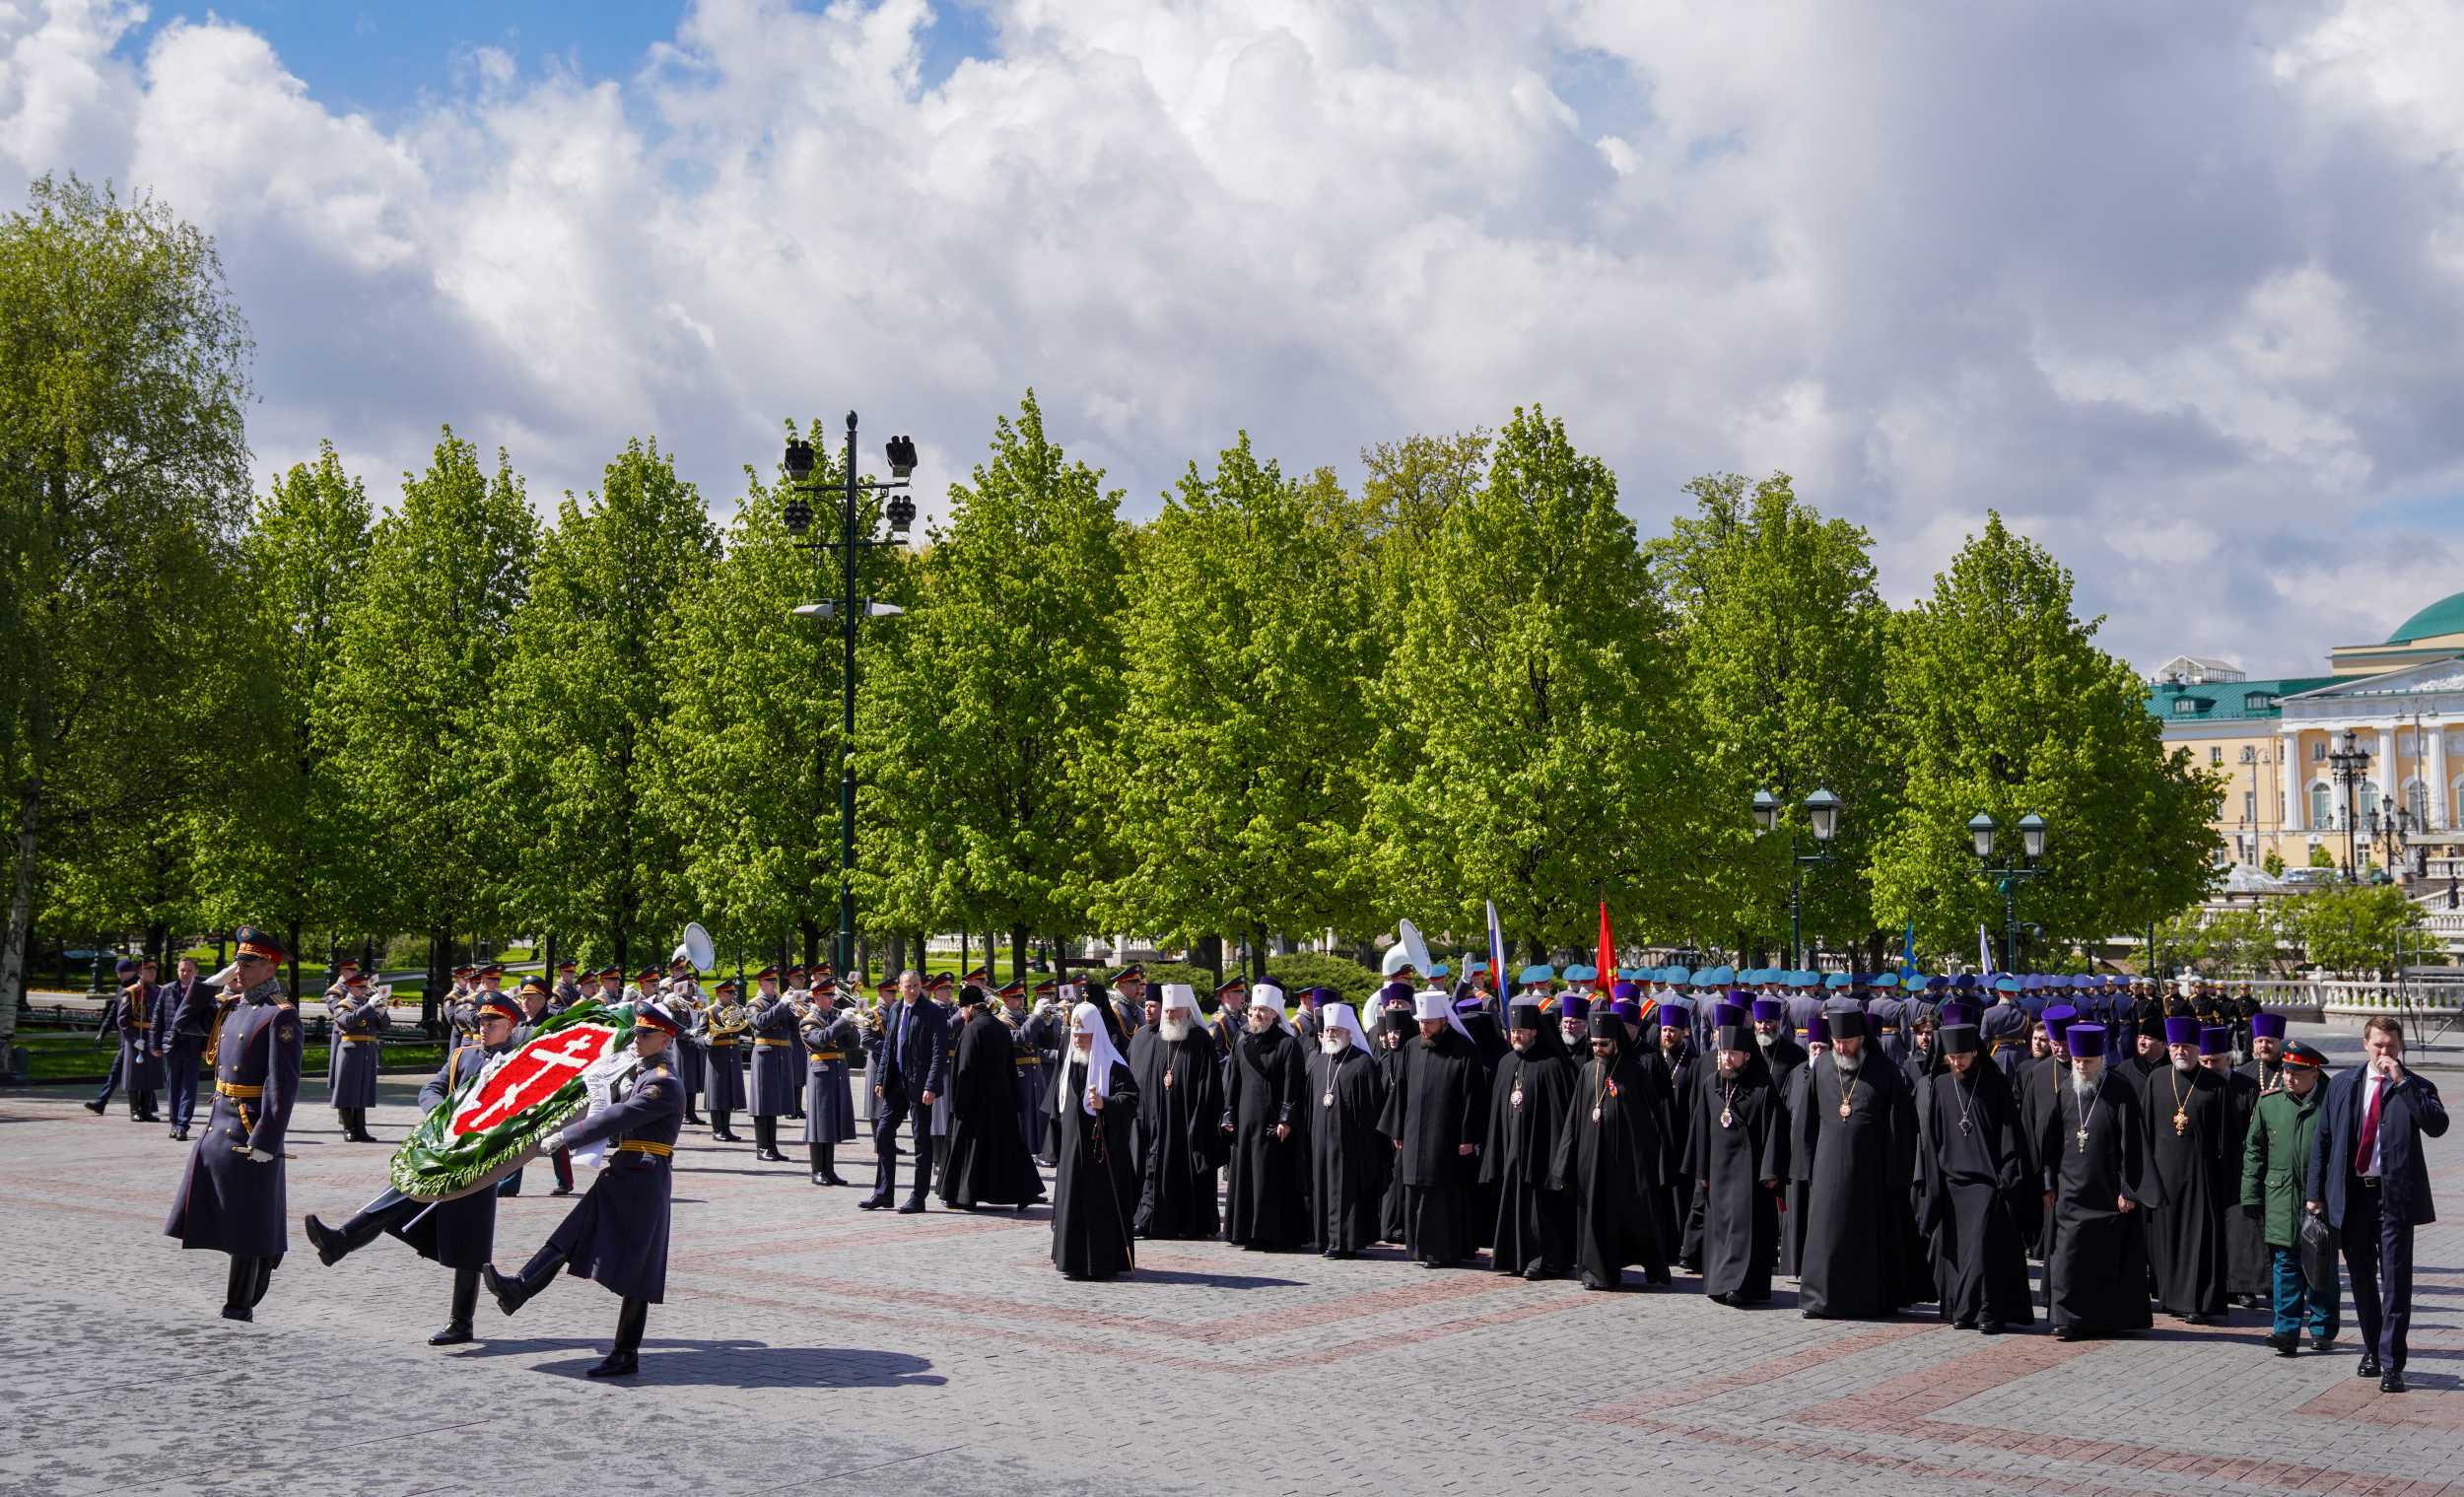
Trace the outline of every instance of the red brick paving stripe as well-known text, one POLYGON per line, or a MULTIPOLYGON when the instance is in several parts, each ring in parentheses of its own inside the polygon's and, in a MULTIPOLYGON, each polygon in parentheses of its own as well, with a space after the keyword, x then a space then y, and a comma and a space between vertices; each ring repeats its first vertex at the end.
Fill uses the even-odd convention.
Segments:
POLYGON ((1726 1393, 1768 1383, 1940 1328, 1928 1324, 1896 1322, 1880 1324, 1802 1350, 1669 1388, 1648 1391, 1630 1398, 1596 1406, 1581 1413, 1582 1419, 1616 1424, 1641 1424, 1645 1413, 1705 1400, 1726 1393))

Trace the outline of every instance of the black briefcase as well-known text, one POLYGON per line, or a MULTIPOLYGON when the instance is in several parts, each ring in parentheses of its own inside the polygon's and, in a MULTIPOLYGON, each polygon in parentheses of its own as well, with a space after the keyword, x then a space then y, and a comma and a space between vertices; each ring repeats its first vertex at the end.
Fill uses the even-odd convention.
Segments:
POLYGON ((2312 1291, 2322 1295, 2335 1295, 2338 1291, 2339 1234, 2321 1213, 2303 1211, 2298 1232, 2298 1250, 2303 1276, 2312 1291))

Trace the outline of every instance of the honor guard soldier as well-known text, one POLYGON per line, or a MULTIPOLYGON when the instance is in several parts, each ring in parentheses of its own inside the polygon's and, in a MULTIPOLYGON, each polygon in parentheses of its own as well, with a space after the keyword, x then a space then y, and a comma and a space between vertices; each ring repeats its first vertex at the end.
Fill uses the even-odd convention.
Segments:
MULTIPOLYGON (((473 1340, 473 1319, 482 1272, 491 1260, 498 1190, 482 1189, 437 1202, 419 1201, 390 1189, 337 1228, 327 1227, 313 1213, 305 1218, 304 1230, 322 1263, 329 1266, 387 1232, 426 1258, 453 1271, 448 1324, 427 1340, 438 1347, 473 1340)), ((516 1002, 500 992, 480 999, 476 1006, 477 1043, 456 1050, 423 1087, 417 1102, 423 1114, 450 1100, 493 1056, 510 1052, 521 1043, 516 1002)), ((531 977, 523 985, 536 984, 542 997, 548 989, 544 978, 531 977)))
POLYGON ((128 1087, 132 1122, 159 1122, 155 1099, 165 1084, 156 963, 150 958, 140 958, 130 985, 123 989, 117 1015, 121 1048, 121 1067, 124 1084, 128 1087))
POLYGON ((674 1060, 672 1066, 685 1090, 685 1123, 693 1126, 707 1125, 706 1121, 695 1109, 697 1101, 705 1095, 708 1057, 702 1045, 708 1002, 696 991, 671 995, 666 1000, 669 1009, 680 1021, 682 1030, 669 1049, 674 1060))
POLYGON ((842 1005, 834 976, 824 969, 815 976, 810 999, 798 1013, 798 1030, 806 1058, 804 1135, 812 1184, 819 1186, 842 1186, 847 1183, 835 1174, 835 1146, 855 1141, 856 1131, 849 1057, 861 1041, 853 1013, 842 1005))
POLYGON ((382 1034, 391 1024, 385 1003, 370 990, 367 977, 350 962, 342 982, 327 997, 329 1020, 329 1100, 339 1116, 345 1141, 372 1143, 378 1141, 367 1131, 366 1111, 375 1105, 382 1034))
POLYGON ((757 1161, 786 1162, 778 1146, 778 1121, 793 1112, 801 1099, 803 1071, 794 1006, 779 991, 780 970, 767 966, 755 975, 759 991, 749 1006, 748 1019, 754 1046, 748 1102, 754 1121, 757 1161))
POLYGON ((664 1002, 653 999, 636 1009, 634 1043, 642 1063, 630 1091, 567 1129, 542 1138, 541 1148, 562 1149, 608 1142, 607 1161, 596 1181, 518 1274, 509 1278, 490 1265, 484 1275, 502 1311, 510 1316, 544 1289, 561 1267, 574 1275, 592 1278, 621 1298, 615 1342, 607 1358, 587 1371, 593 1377, 635 1376, 650 1304, 662 1303, 669 1237, 673 1150, 683 1124, 683 1090, 666 1059, 683 1022, 664 1002))
POLYGON ((304 1045, 300 1016, 277 981, 285 950, 276 938, 247 925, 237 931, 239 1001, 217 1036, 215 1101, 203 1135, 195 1141, 166 1231, 186 1249, 222 1251, 231 1257, 223 1318, 249 1321, 287 1248, 284 1143, 299 1085, 304 1045))
POLYGON ((1022 1012, 1016 1027, 1013 1063, 1017 1104, 1030 1153, 1040 1158, 1045 1157, 1049 1117, 1046 1107, 1049 1073, 1066 1040, 1065 1019, 1056 1007, 1060 985, 1056 979, 1046 979, 1033 986, 1033 1008, 1022 1012))
POLYGON ((750 1028, 744 1005, 738 1001, 737 982, 728 979, 718 984, 702 1020, 701 1039, 706 1055, 704 1092, 715 1141, 741 1141, 730 1128, 730 1116, 745 1106, 745 1081, 739 1057, 750 1028))
MULTIPOLYGON (((514 1047, 526 1043, 540 1033, 544 1022, 558 1011, 554 991, 543 976, 533 975, 522 978, 517 989, 521 1017, 510 1040, 514 1047)), ((575 1183, 572 1162, 569 1152, 555 1151, 551 1157, 556 1184, 550 1193, 555 1196, 572 1194, 575 1183)))

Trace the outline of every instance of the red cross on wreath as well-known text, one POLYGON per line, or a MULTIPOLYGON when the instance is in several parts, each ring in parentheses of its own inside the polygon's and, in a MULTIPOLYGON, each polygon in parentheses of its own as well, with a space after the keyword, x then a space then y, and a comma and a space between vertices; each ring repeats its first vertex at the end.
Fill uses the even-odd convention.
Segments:
POLYGON ((450 1136, 464 1136, 484 1132, 548 1100, 606 1053, 619 1034, 614 1028, 583 1022, 532 1040, 514 1053, 458 1107, 447 1123, 450 1136))

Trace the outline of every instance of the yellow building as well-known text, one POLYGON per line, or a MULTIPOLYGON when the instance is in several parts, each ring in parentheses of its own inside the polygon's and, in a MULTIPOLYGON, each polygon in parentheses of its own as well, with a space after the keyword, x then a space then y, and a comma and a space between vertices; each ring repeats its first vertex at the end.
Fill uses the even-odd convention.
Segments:
POLYGON ((2424 608, 2381 644, 2334 647, 2327 676, 2250 680, 2228 663, 2181 656, 2158 668, 2148 702, 2168 745, 2187 747, 2200 762, 2228 775, 2216 823, 2234 861, 2256 866, 2272 849, 2290 868, 2308 865, 2317 847, 2341 867, 2350 856, 2386 865, 2386 846, 2370 851, 2371 816, 2407 823, 2407 841, 2431 875, 2443 879, 2464 836, 2464 591, 2424 608), (2361 755, 2340 778, 2332 755, 2349 748, 2361 755))

